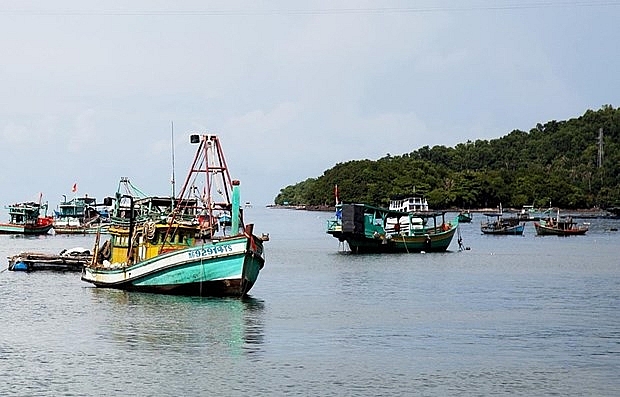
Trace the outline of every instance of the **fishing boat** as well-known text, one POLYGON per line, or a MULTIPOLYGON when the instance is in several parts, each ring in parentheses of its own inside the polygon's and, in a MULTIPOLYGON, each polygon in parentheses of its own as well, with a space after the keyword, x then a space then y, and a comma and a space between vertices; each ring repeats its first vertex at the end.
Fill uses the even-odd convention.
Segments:
POLYGON ((501 215, 495 215, 496 219, 492 221, 489 216, 486 222, 481 222, 481 230, 483 234, 506 235, 522 235, 524 230, 525 224, 521 222, 519 218, 515 217, 505 217, 501 215))
POLYGON ((146 198, 136 201, 132 195, 124 195, 116 202, 129 201, 129 206, 115 205, 122 213, 115 213, 109 230, 110 238, 101 244, 99 233, 96 238, 92 262, 84 267, 81 279, 97 286, 147 292, 201 296, 245 296, 255 283, 264 264, 263 238, 253 235, 253 224, 244 224, 240 201, 240 183, 230 177, 218 137, 214 135, 191 135, 190 142, 198 145, 195 157, 179 196, 167 198, 146 198), (231 227, 220 230, 213 229, 218 216, 225 213, 231 215, 231 227))
POLYGON ((412 212, 399 211, 363 204, 337 204, 335 218, 327 221, 327 233, 336 238, 341 242, 346 242, 353 253, 431 252, 441 252, 447 250, 458 227, 458 218, 451 222, 445 221, 445 212, 440 211, 412 212))
POLYGON ((458 215, 458 219, 459 223, 469 223, 471 222, 473 218, 473 214, 468 210, 464 210, 466 211, 461 211, 458 215))
POLYGON ((69 200, 64 196, 63 200, 58 206, 58 210, 54 212, 54 216, 53 229, 56 234, 94 234, 98 231, 105 231, 109 225, 109 213, 106 208, 103 208, 103 204, 97 204, 96 199, 88 196, 80 197, 75 197, 69 200))
POLYGON ((517 216, 522 221, 539 221, 541 218, 541 211, 537 210, 533 205, 524 205, 523 207, 517 216))
POLYGON ((581 225, 574 221, 572 217, 560 217, 560 213, 558 208, 555 219, 551 216, 534 223, 535 228, 538 235, 555 235, 560 236, 583 235, 590 229, 587 224, 581 224, 581 225))
POLYGON ((53 226, 53 217, 47 215, 47 203, 35 202, 23 202, 6 206, 9 212, 9 223, 0 223, 0 234, 14 234, 37 235, 47 234, 53 226))

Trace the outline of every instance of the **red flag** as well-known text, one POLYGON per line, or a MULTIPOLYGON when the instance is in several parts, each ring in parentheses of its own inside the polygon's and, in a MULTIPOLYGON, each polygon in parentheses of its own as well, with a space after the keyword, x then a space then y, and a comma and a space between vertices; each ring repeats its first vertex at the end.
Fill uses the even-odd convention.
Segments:
POLYGON ((340 204, 339 203, 339 196, 338 185, 336 184, 334 189, 335 199, 336 205, 340 204))
POLYGON ((72 187, 72 192, 75 192, 73 193, 77 192, 77 183, 74 183, 72 187))

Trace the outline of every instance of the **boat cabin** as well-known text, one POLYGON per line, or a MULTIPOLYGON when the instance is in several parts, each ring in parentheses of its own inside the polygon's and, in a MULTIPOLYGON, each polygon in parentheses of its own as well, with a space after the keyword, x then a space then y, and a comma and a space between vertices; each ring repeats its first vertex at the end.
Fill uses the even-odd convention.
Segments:
POLYGON ((32 202, 27 202, 23 203, 19 203, 7 206, 9 211, 10 221, 11 224, 16 224, 20 225, 25 224, 37 224, 41 209, 47 209, 47 204, 42 205, 38 203, 32 202))
POLYGON ((425 212, 429 210, 428 202, 427 202, 426 198, 420 197, 409 197, 409 198, 393 200, 390 201, 389 209, 394 211, 407 212, 425 212))

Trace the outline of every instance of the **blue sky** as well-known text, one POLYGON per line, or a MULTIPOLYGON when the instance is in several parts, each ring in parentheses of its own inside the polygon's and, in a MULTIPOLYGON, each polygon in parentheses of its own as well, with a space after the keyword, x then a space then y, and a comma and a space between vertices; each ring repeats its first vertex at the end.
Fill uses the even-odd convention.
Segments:
POLYGON ((339 162, 407 153, 426 145, 452 146, 468 140, 500 138, 514 129, 528 130, 540 122, 573 118, 607 104, 620 106, 620 28, 620 1, 469 1, 174 1, 91 1, 0 1, 0 140, 4 154, 0 158, 0 204, 38 199, 40 191, 53 209, 76 182, 80 193, 100 198, 114 193, 122 175, 149 194, 158 195, 170 193, 171 155, 171 121, 174 125, 177 182, 183 179, 194 154, 188 138, 190 132, 215 133, 220 137, 233 178, 242 180, 242 200, 261 205, 271 203, 282 187, 319 175, 339 162))

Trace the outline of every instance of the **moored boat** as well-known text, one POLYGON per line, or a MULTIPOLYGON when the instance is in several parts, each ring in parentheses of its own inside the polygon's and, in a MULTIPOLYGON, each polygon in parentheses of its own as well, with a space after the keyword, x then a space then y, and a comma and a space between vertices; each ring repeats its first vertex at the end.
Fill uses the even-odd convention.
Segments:
POLYGON ((555 235, 560 236, 583 235, 590 229, 586 224, 581 224, 581 225, 574 221, 572 217, 560 217, 559 209, 558 208, 556 218, 550 217, 546 218, 534 223, 536 231, 538 235, 555 235))
POLYGON ((488 220, 485 222, 481 223, 481 230, 483 234, 508 235, 522 235, 524 230, 525 223, 522 223, 519 218, 513 217, 505 217, 498 215, 495 220, 488 220))
POLYGON ((328 220, 326 232, 336 238, 341 242, 346 242, 353 253, 425 252, 441 252, 447 250, 458 227, 458 219, 451 222, 445 221, 445 212, 436 212, 432 211, 422 212, 409 212, 397 211, 365 204, 337 204, 335 219, 328 220))
POLYGON ((541 218, 541 211, 537 210, 533 205, 524 205, 520 212, 519 212, 517 216, 522 221, 528 222, 529 221, 539 221, 541 218))
POLYGON ((471 222, 473 218, 473 214, 468 210, 464 210, 466 211, 461 211, 458 215, 458 219, 459 223, 469 223, 471 222))
POLYGON ((47 203, 35 202, 24 202, 5 206, 9 211, 9 223, 0 223, 0 234, 15 234, 36 235, 47 234, 52 227, 53 223, 53 218, 47 215, 47 203))
POLYGON ((158 210, 153 210, 153 201, 146 197, 141 203, 128 194, 119 198, 129 200, 129 207, 118 205, 125 213, 123 217, 115 216, 109 229, 110 239, 101 244, 97 235, 92 262, 83 268, 82 279, 96 286, 138 291, 185 295, 212 296, 244 296, 250 291, 264 265, 263 240, 253 234, 253 224, 245 225, 240 207, 239 182, 231 180, 217 135, 191 135, 191 142, 199 144, 194 161, 178 198, 170 198, 167 203, 175 203, 167 211, 165 205, 159 205, 158 210), (215 223, 217 216, 226 213, 231 217, 231 228, 221 230, 207 229, 215 223), (197 186, 198 176, 204 176, 204 186, 197 186))
POLYGON ((58 206, 58 210, 54 212, 54 216, 53 229, 56 234, 94 234, 100 231, 105 231, 109 225, 109 214, 106 208, 103 208, 103 204, 97 204, 95 198, 86 196, 82 197, 77 197, 67 200, 65 196, 62 202, 58 206))
POLYGON ((89 262, 92 258, 90 251, 80 247, 62 250, 59 254, 55 254, 36 252, 23 252, 9 257, 9 263, 8 270, 13 271, 26 271, 28 272, 38 270, 76 271, 82 271, 84 265, 89 262))

